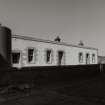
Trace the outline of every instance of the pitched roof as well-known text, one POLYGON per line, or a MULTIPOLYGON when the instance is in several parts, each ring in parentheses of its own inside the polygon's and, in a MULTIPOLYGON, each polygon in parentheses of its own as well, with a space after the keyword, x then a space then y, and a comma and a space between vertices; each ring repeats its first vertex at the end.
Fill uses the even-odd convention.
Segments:
POLYGON ((32 37, 25 36, 17 35, 12 35, 12 38, 16 38, 26 40, 35 41, 39 42, 48 43, 60 45, 68 46, 82 48, 88 49, 99 50, 96 48, 90 47, 77 45, 69 44, 68 44, 64 42, 53 41, 41 39, 32 37))

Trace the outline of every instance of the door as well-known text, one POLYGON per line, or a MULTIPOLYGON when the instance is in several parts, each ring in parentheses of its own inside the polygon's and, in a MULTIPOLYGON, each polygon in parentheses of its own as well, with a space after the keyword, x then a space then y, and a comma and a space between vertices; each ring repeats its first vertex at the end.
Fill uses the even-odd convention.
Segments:
POLYGON ((65 55, 64 51, 58 51, 58 65, 64 65, 65 63, 65 55))

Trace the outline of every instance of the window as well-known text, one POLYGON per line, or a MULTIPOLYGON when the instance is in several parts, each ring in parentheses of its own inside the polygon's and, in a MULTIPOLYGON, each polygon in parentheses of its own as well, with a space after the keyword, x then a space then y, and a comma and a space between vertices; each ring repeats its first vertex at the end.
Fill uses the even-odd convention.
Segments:
POLYGON ((79 63, 83 63, 83 53, 80 52, 79 55, 79 63))
POLYGON ((13 64, 18 64, 20 59, 20 52, 13 52, 12 55, 12 60, 13 64))
POLYGON ((92 63, 95 63, 95 54, 92 54, 92 63))
POLYGON ((90 56, 87 52, 86 57, 86 64, 90 64, 90 56))
POLYGON ((51 63, 52 61, 52 50, 48 50, 50 49, 46 50, 46 63, 51 63))
POLYGON ((35 63, 35 49, 33 48, 29 48, 28 51, 28 63, 35 63))

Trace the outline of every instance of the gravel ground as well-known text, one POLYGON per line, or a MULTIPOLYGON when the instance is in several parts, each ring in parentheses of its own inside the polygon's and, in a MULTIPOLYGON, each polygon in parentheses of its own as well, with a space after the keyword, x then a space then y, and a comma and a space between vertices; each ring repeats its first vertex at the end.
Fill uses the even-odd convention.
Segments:
POLYGON ((38 88, 34 88, 29 92, 24 92, 26 93, 18 92, 14 93, 5 95, 0 95, 0 105, 105 105, 105 75, 103 74, 98 75, 100 76, 94 76, 96 77, 86 79, 73 81, 60 83, 61 82, 57 83, 49 84, 41 86, 42 85, 36 87, 38 88))

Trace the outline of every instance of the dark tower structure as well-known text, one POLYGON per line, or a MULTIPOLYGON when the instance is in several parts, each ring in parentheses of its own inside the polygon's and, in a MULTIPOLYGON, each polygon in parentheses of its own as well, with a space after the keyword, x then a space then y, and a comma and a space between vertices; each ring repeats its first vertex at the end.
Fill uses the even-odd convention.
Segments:
POLYGON ((0 67, 11 67, 11 30, 7 27, 0 25, 0 67))

